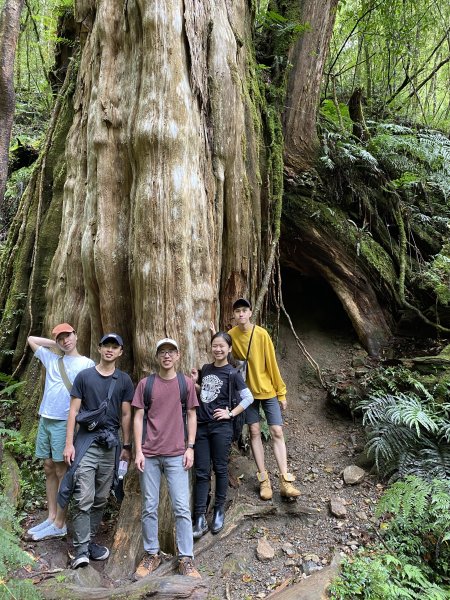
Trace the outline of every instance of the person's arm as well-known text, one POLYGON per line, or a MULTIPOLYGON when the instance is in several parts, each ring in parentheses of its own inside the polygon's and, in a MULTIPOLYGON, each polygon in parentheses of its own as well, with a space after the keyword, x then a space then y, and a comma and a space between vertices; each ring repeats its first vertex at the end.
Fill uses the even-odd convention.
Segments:
POLYGON ((135 408, 134 421, 133 425, 134 431, 135 458, 135 463, 137 468, 140 472, 144 471, 145 462, 145 458, 142 451, 143 420, 144 416, 144 409, 135 408))
POLYGON ((191 371, 191 378, 194 385, 197 396, 199 396, 200 390, 200 386, 198 383, 199 372, 198 369, 194 368, 192 368, 191 371))
POLYGON ((266 367, 272 382, 272 384, 276 392, 276 395, 283 411, 287 408, 286 393, 286 386, 281 376, 276 358, 274 346, 270 337, 267 333, 265 344, 265 357, 266 367))
POLYGON ((253 396, 248 388, 246 386, 238 392, 241 398, 241 402, 235 407, 230 411, 229 408, 223 409, 218 408, 214 410, 214 419, 219 420, 224 420, 231 419, 236 417, 244 411, 254 400, 253 396))
POLYGON ((59 349, 58 345, 54 340, 42 337, 33 336, 29 336, 27 341, 33 352, 36 352, 37 349, 42 346, 48 348, 59 349))
MULTIPOLYGON (((122 431, 123 445, 131 445, 131 403, 128 401, 124 401, 122 404, 122 418, 121 423, 122 431)), ((131 457, 131 449, 122 448, 120 456, 120 460, 124 460, 129 464, 131 457)))
MULTIPOLYGON (((192 408, 187 411, 187 446, 195 444, 196 433, 197 429, 197 416, 195 408, 192 408)), ((185 470, 189 469, 193 466, 194 456, 194 449, 187 447, 184 454, 183 459, 183 466, 185 470)))
POLYGON ((75 451, 73 443, 76 419, 80 409, 81 403, 81 399, 76 397, 72 396, 70 402, 70 406, 68 418, 67 423, 66 440, 65 447, 63 453, 64 460, 67 465, 71 465, 75 457, 75 451))

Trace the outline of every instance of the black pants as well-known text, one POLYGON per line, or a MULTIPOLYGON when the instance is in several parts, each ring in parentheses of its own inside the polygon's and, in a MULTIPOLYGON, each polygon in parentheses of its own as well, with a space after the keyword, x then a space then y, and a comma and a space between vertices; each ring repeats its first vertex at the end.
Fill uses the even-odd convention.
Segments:
POLYGON ((215 509, 224 506, 226 498, 228 483, 228 461, 232 440, 233 431, 231 421, 226 420, 198 424, 195 445, 194 463, 196 478, 194 512, 195 517, 205 513, 207 506, 208 495, 210 487, 211 467, 212 463, 216 478, 215 509))

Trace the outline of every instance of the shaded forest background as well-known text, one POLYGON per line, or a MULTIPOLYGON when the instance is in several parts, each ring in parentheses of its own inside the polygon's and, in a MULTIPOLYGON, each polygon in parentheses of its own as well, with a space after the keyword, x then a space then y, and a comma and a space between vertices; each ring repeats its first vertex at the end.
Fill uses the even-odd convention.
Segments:
POLYGON ((450 138, 450 7, 434 1, 325 0, 238 2, 166 2, 164 7, 137 2, 1 0, 2 61, 12 59, 11 79, 0 78, 0 127, 4 161, 0 173, 0 370, 5 372, 10 406, 14 406, 14 417, 2 418, 6 430, 20 427, 26 445, 33 439, 40 374, 25 345, 28 334, 47 335, 53 323, 67 320, 77 326, 82 352, 93 355, 102 330, 119 330, 127 341, 123 367, 137 379, 152 369, 148 350, 160 336, 169 335, 182 341, 184 369, 207 359, 210 320, 229 325, 231 299, 242 294, 250 297, 263 324, 284 310, 283 277, 299 278, 303 285, 319 280, 335 293, 375 368, 367 383, 326 381, 331 397, 363 415, 368 432, 368 449, 383 475, 449 478, 450 465, 448 335, 450 328, 450 138), (423 356, 410 356, 406 367, 396 351, 400 339, 418 338, 423 356), (13 4, 19 12, 16 43, 7 45, 6 15, 13 4), (9 375, 25 383, 11 385, 9 375))

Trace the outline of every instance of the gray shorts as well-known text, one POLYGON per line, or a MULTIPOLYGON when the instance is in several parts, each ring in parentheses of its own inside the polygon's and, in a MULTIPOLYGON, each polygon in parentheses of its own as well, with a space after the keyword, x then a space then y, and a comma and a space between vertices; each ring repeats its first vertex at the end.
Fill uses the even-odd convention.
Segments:
POLYGON ((283 424, 280 405, 277 397, 268 399, 260 400, 255 399, 253 403, 248 406, 245 412, 245 417, 246 423, 250 425, 252 424, 259 423, 260 419, 260 406, 264 412, 268 425, 277 425, 282 426, 283 424))

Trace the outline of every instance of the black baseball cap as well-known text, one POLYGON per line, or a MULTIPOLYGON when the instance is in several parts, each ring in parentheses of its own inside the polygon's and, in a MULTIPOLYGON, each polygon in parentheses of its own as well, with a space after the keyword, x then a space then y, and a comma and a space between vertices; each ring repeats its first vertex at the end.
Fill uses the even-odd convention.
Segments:
POLYGON ((98 345, 102 345, 106 343, 107 341, 111 341, 116 343, 122 347, 124 346, 123 340, 121 336, 115 333, 109 333, 104 335, 101 339, 98 345))
POLYGON ((234 310, 240 307, 246 307, 250 309, 251 311, 252 307, 251 304, 247 299, 243 298, 238 298, 233 304, 232 309, 234 310))

